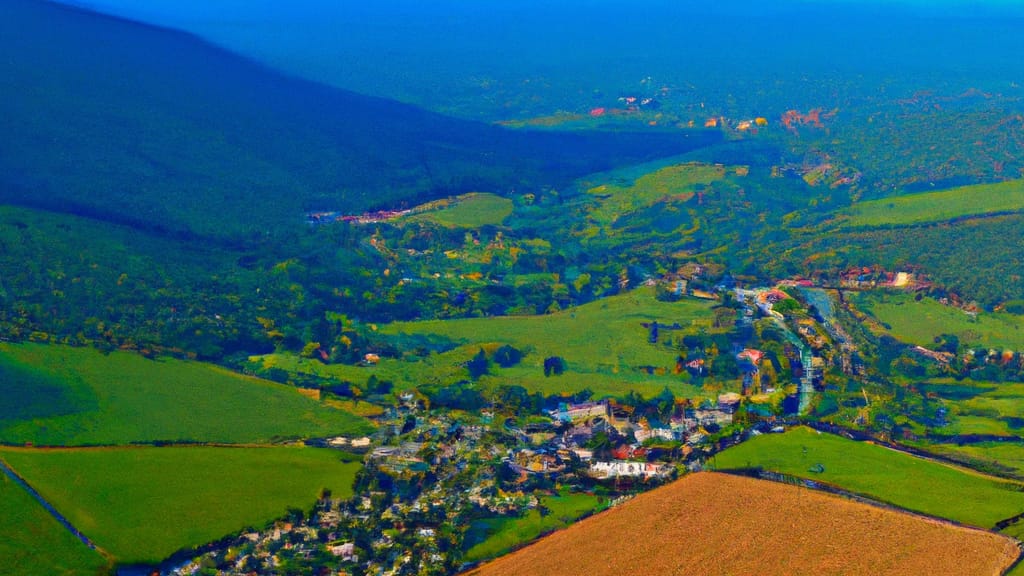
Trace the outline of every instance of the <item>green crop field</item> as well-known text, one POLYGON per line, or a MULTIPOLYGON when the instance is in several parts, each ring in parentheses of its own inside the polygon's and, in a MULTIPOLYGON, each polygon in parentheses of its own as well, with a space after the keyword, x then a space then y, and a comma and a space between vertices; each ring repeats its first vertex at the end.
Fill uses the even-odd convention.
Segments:
POLYGON ((200 545, 250 527, 259 527, 285 514, 289 506, 308 510, 325 488, 338 498, 351 496, 354 475, 362 466, 338 451, 300 447, 248 448, 173 447, 165 448, 34 449, 0 448, 0 456, 75 526, 121 563, 155 563, 180 549, 200 545))
POLYGON ((469 193, 457 197, 451 200, 432 203, 438 208, 408 217, 408 221, 429 221, 444 226, 456 228, 476 228, 486 225, 498 225, 513 212, 513 200, 489 193, 469 193))
POLYGON ((889 327, 892 336, 902 341, 927 347, 933 346, 935 337, 945 333, 957 335, 961 343, 969 346, 1006 347, 1016 350, 1024 347, 1024 317, 1005 313, 980 313, 974 318, 957 308, 944 305, 929 297, 916 302, 910 294, 859 293, 854 299, 856 306, 889 327))
POLYGON ((132 442, 183 441, 240 443, 264 442, 279 438, 306 437, 364 433, 372 429, 368 421, 341 410, 327 407, 298 393, 295 389, 255 378, 242 376, 212 365, 171 359, 149 360, 135 354, 118 352, 104 355, 95 350, 60 346, 0 344, 0 372, 13 378, 0 378, 0 393, 21 398, 45 396, 58 400, 51 406, 45 403, 0 408, 0 441, 19 444, 29 442, 41 445, 124 444, 132 442))
POLYGON ((718 454, 712 462, 717 469, 757 467, 826 482, 903 508, 990 529, 999 521, 1024 512, 1024 495, 1019 484, 983 475, 976 472, 915 457, 877 445, 852 440, 799 427, 784 434, 763 435, 718 454), (818 463, 825 468, 820 474, 810 471, 818 463))
POLYGON ((933 192, 880 199, 857 204, 844 213, 849 217, 841 223, 847 227, 863 227, 893 225, 907 225, 930 222, 939 222, 962 217, 1024 210, 1024 179, 992 184, 971 185, 933 192))
POLYGON ((493 518, 477 521, 470 530, 487 535, 485 539, 471 546, 466 553, 465 560, 473 562, 494 558, 533 540, 546 533, 566 527, 581 516, 594 511, 600 507, 598 497, 585 494, 569 494, 560 496, 541 498, 541 505, 547 508, 547 512, 543 515, 536 509, 530 510, 522 517, 493 518))
POLYGON ((96 551, 90 549, 62 526, 20 486, 3 474, 0 474, 0 556, 0 576, 95 576, 103 572, 108 565, 108 561, 96 551))

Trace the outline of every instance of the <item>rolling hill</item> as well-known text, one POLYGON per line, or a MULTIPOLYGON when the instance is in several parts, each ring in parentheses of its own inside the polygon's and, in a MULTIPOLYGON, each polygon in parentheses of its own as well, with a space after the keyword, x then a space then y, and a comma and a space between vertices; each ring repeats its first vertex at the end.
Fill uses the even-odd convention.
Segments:
POLYGON ((0 60, 0 113, 5 119, 0 131, 0 201, 80 214, 177 235, 253 240, 276 228, 301 222, 303 210, 359 211, 474 190, 496 191, 566 183, 574 177, 614 166, 683 152, 721 139, 710 133, 530 133, 448 118, 406 105, 344 91, 283 75, 184 34, 35 0, 11 0, 0 25, 0 50, 20 57, 0 60))

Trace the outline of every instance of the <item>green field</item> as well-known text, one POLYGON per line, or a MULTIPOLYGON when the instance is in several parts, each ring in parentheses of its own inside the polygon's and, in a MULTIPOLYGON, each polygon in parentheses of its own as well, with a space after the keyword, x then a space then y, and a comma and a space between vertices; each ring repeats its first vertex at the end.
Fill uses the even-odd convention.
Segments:
POLYGON ((95 576, 103 572, 108 566, 108 561, 97 552, 89 548, 64 528, 21 487, 16 484, 5 475, 0 472, 0 566, 0 576, 95 576))
POLYGON ((34 449, 0 448, 0 456, 75 526, 121 563, 155 563, 184 548, 200 545, 249 527, 259 527, 285 514, 289 506, 308 510, 326 487, 337 497, 351 496, 354 476, 361 464, 342 461, 344 454, 331 450, 299 447, 241 448, 174 447, 170 448, 34 449))
POLYGON ((486 225, 498 225, 513 212, 513 204, 512 200, 494 194, 477 192, 461 195, 449 201, 442 201, 433 203, 437 208, 408 217, 407 221, 428 221, 444 226, 456 228, 476 228, 486 225))
MULTIPOLYGON (((393 382, 397 389, 409 389, 425 383, 444 384, 468 378, 468 372, 463 365, 482 347, 489 353, 502 344, 510 344, 526 353, 521 364, 506 369, 492 363, 490 373, 479 380, 483 386, 516 385, 548 395, 589 389, 597 395, 623 395, 632 389, 648 397, 658 394, 667 386, 679 397, 699 397, 703 392, 672 373, 678 353, 677 348, 648 342, 648 330, 640 323, 658 320, 663 326, 678 323, 685 329, 710 326, 712 303, 696 300, 685 300, 672 303, 655 300, 653 289, 641 288, 628 293, 607 298, 553 314, 538 316, 516 316, 394 323, 380 327, 380 333, 400 338, 411 336, 441 336, 458 344, 454 349, 424 357, 384 358, 375 366, 328 365, 289 354, 272 354, 250 358, 266 367, 332 378, 360 385, 372 375, 393 382), (566 364, 566 372, 559 376, 544 377, 543 360, 550 356, 561 356, 566 364), (664 374, 650 374, 638 368, 649 366, 664 369, 664 374)), ((662 330, 662 342, 683 333, 662 330)))
POLYGON ((543 534, 566 527, 580 517, 599 508, 599 502, 596 496, 584 494, 570 494, 559 496, 542 498, 540 503, 550 511, 544 515, 534 508, 521 517, 494 518, 478 521, 471 527, 471 531, 486 533, 486 539, 474 545, 467 550, 465 560, 471 562, 481 561, 499 556, 535 539, 543 534))
POLYGON ((972 346, 1010 348, 1016 350, 1024 347, 1024 317, 1005 313, 979 313, 973 318, 958 308, 944 305, 929 297, 916 302, 910 294, 872 293, 863 292, 856 295, 853 300, 856 306, 889 327, 892 336, 902 341, 927 347, 934 346, 934 338, 942 334, 953 334, 958 336, 961 344, 972 346))
POLYGON ((586 191, 601 201, 589 214, 590 219, 602 226, 609 226, 621 215, 628 214, 668 197, 677 196, 683 201, 694 195, 697 185, 706 185, 725 177, 727 171, 723 166, 696 164, 680 164, 664 167, 644 175, 629 183, 607 183, 592 187, 586 191))
POLYGON ((893 225, 909 225, 921 223, 946 221, 962 217, 1024 210, 1024 179, 992 184, 971 185, 933 192, 886 198, 857 204, 844 212, 848 219, 843 220, 842 225, 848 227, 863 227, 893 225))
POLYGON ((873 444, 855 441, 799 427, 784 434, 763 435, 718 454, 712 463, 719 470, 739 468, 757 467, 826 482, 904 508, 985 528, 991 528, 999 521, 1024 512, 1024 493, 1018 484, 982 475, 976 472, 915 457, 873 444), (824 472, 814 473, 809 470, 817 464, 824 466, 824 472))
POLYGON ((0 442, 21 444, 54 445, 126 444, 131 442, 184 441, 238 443, 264 442, 281 438, 312 437, 369 432, 371 425, 364 419, 304 397, 293 388, 237 374, 212 365, 171 359, 149 360, 132 353, 116 352, 106 355, 92 349, 59 346, 0 344, 0 371, 14 378, 0 378, 0 394, 23 398, 53 397, 55 403, 29 403, 27 409, 6 403, 0 409, 0 442))
MULTIPOLYGON (((661 345, 652 345, 647 342, 648 330, 640 324, 656 320, 663 325, 677 323, 686 328, 711 318, 711 304, 693 299, 676 302, 662 302, 655 299, 653 289, 641 288, 628 293, 603 299, 574 308, 543 316, 518 316, 394 323, 380 328, 384 334, 437 335, 465 344, 500 342, 534 352, 523 359, 524 364, 542 369, 544 356, 560 356, 566 361, 569 371, 607 373, 625 373, 636 366, 649 366, 674 367, 677 351, 661 345)), ((665 329, 662 334, 672 334, 665 329)))

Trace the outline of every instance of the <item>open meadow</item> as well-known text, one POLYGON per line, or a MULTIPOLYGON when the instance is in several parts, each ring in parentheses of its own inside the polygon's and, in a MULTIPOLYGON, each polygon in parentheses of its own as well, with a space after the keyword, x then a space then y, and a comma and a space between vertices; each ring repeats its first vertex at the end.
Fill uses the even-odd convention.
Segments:
POLYGON ((667 386, 679 397, 695 397, 709 394, 686 382, 684 377, 672 373, 679 351, 669 340, 678 338, 681 333, 668 328, 677 322, 682 328, 711 327, 711 304, 696 299, 668 302, 655 300, 653 289, 642 288, 549 315, 533 316, 513 316, 395 323, 381 326, 379 332, 401 339, 428 337, 451 340, 453 348, 421 357, 408 355, 402 358, 383 358, 373 366, 331 365, 290 354, 270 354, 250 358, 265 368, 279 368, 292 373, 305 373, 361 385, 372 376, 394 383, 396 389, 408 389, 424 383, 451 382, 469 378, 465 364, 482 348, 489 354, 506 343, 525 353, 521 363, 505 369, 492 362, 488 375, 480 377, 481 386, 520 385, 529 391, 549 395, 590 389, 596 397, 624 395, 633 390, 647 397, 655 396, 667 386), (543 360, 551 355, 563 358, 566 368, 562 375, 544 376, 543 360), (649 330, 641 325, 656 320, 663 326, 658 344, 648 342, 649 330))
POLYGON ((100 553, 89 548, 64 528, 26 491, 5 475, 0 472, 0 557, 0 576, 97 576, 110 564, 100 553))
POLYGON ((452 228, 477 228, 487 225, 498 225, 513 212, 513 204, 512 200, 490 193, 475 192, 461 195, 452 199, 435 201, 419 208, 426 210, 410 216, 404 219, 411 222, 425 221, 452 228))
POLYGON ((848 218, 842 222, 843 226, 850 227, 909 225, 950 220, 958 218, 1005 212, 1024 211, 1024 180, 1013 180, 992 184, 981 184, 958 187, 933 192, 891 197, 859 203, 844 211, 848 218))
POLYGON ((992 533, 955 526, 858 503, 793 486, 714 473, 697 473, 661 488, 640 495, 623 504, 557 532, 525 548, 468 572, 475 576, 499 576, 559 574, 569 576, 614 576, 637 573, 657 576, 687 574, 843 574, 886 575, 929 574, 994 576, 1003 573, 1020 553, 1014 540, 992 533))
POLYGON ((243 448, 170 447, 166 448, 0 449, 0 457, 82 532, 122 564, 157 563, 181 549, 205 544, 249 527, 260 528, 293 507, 307 511, 326 488, 337 498, 350 497, 354 478, 361 465, 339 451, 301 447, 243 448))
POLYGON ((953 306, 946 306, 931 298, 923 298, 918 302, 910 294, 874 293, 863 292, 853 296, 853 303, 861 310, 871 315, 886 326, 892 336, 902 341, 927 347, 934 347, 935 338, 943 334, 955 334, 963 345, 973 346, 1009 348, 1015 350, 1024 348, 1024 317, 1007 313, 993 313, 983 312, 973 316, 953 306))
POLYGON ((213 365, 163 358, 151 361, 133 353, 115 352, 105 355, 93 349, 60 346, 0 344, 0 392, 20 398, 51 398, 53 402, 0 405, 0 443, 50 445, 104 445, 166 441, 253 443, 282 439, 365 433, 373 429, 369 422, 345 411, 324 406, 290 387, 234 373, 213 365))
POLYGON ((679 350, 663 345, 665 339, 674 333, 666 328, 676 323, 685 328, 704 323, 710 325, 712 304, 688 298, 674 303, 655 300, 653 289, 643 288, 548 315, 534 316, 516 316, 393 323, 380 328, 386 334, 427 335, 441 336, 463 344, 504 343, 529 352, 522 362, 541 371, 544 357, 559 356, 565 360, 568 371, 607 373, 626 372, 639 366, 673 367, 679 350), (655 321, 663 326, 661 341, 653 345, 648 343, 648 329, 641 324, 655 321))
POLYGON ((860 442, 806 428, 796 428, 785 433, 759 436, 720 453, 710 462, 718 470, 750 468, 760 468, 824 482, 903 508, 988 529, 1000 521, 1024 512, 1024 492, 1020 484, 983 475, 974 471, 920 458, 867 442, 860 442), (819 472, 813 471, 819 464, 824 469, 819 472))

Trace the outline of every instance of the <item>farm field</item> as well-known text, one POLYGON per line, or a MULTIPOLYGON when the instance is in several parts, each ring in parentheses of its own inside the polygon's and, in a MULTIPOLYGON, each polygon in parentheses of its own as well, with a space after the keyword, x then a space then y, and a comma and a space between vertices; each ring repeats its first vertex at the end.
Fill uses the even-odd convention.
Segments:
POLYGON ((364 433, 372 429, 368 421, 347 412, 325 406, 298 393, 294 388, 234 373, 212 365, 171 359, 149 360, 133 353, 115 352, 105 355, 95 350, 52 345, 0 345, 0 371, 14 378, 0 378, 0 392, 18 397, 45 397, 61 399, 53 404, 27 404, 27 408, 8 405, 0 409, 0 442, 21 444, 31 442, 37 445, 111 445, 135 442, 182 441, 237 443, 257 443, 278 439, 364 433))
POLYGON ((986 442, 960 445, 956 444, 922 444, 921 447, 935 453, 954 458, 969 460, 975 468, 989 466, 997 467, 1007 473, 1024 478, 1024 445, 1019 442, 1001 442, 986 442))
POLYGON ((305 373, 361 385, 372 375, 391 382, 400 390, 412 388, 423 383, 455 381, 469 377, 464 364, 482 348, 489 353, 507 343, 525 352, 522 363, 504 369, 493 363, 489 374, 479 378, 481 386, 520 385, 529 391, 549 395, 590 389, 597 398, 606 395, 621 396, 633 390, 647 397, 655 396, 667 386, 679 397, 695 397, 709 394, 672 373, 679 352, 664 343, 676 333, 663 327, 660 344, 650 344, 643 323, 656 320, 665 327, 679 322, 681 327, 710 326, 711 304, 697 300, 685 300, 672 303, 655 300, 653 289, 642 288, 626 294, 615 296, 549 315, 493 317, 486 318, 395 323, 379 327, 381 332, 398 338, 431 336, 451 340, 455 348, 424 357, 382 358, 375 366, 330 365, 289 354, 269 354, 249 358, 264 368, 279 368, 291 373, 305 373), (566 371, 560 376, 544 377, 543 360, 550 356, 561 356, 565 361, 566 371), (659 368, 661 373, 648 373, 643 367, 659 368))
MULTIPOLYGON (((677 350, 666 346, 648 344, 648 330, 640 324, 657 320, 663 327, 678 323, 685 328, 706 321, 710 324, 711 304, 695 300, 684 300, 677 302, 662 302, 655 299, 653 289, 643 288, 548 315, 536 316, 517 316, 393 323, 380 328, 384 334, 433 335, 468 344, 487 343, 506 343, 528 352, 522 364, 542 369, 544 357, 561 356, 567 364, 567 371, 606 373, 627 372, 635 367, 648 365, 669 368, 675 365, 677 350)), ((662 342, 673 332, 662 330, 662 342)))
POLYGON ((1019 484, 983 475, 974 471, 930 461, 873 444, 855 441, 805 428, 796 428, 785 433, 760 436, 717 454, 711 462, 719 470, 757 467, 829 483, 903 508, 984 528, 991 528, 999 521, 1024 512, 1024 495, 1019 484), (825 469, 819 474, 810 470, 819 464, 825 469))
POLYGON ((553 534, 525 548, 468 572, 475 576, 497 576, 553 574, 598 576, 642 573, 651 575, 710 574, 855 574, 890 575, 919 574, 1000 575, 1020 553, 1014 541, 1000 535, 948 525, 791 486, 714 473, 697 473, 658 489, 553 534))
POLYGON ((361 464, 343 461, 344 454, 331 450, 300 447, 238 448, 175 447, 171 448, 0 449, 0 456, 75 526, 122 564, 157 563, 179 550, 213 541, 248 527, 258 527, 285 514, 289 506, 307 510, 326 488, 337 497, 351 496, 353 479, 361 464))
POLYGON ((27 492, 4 474, 0 473, 0 570, 0 576, 97 576, 108 566, 108 561, 97 552, 89 548, 65 529, 27 492))
POLYGON ((859 293, 853 299, 857 308, 875 317, 878 321, 887 325, 892 336, 902 341, 927 347, 934 347, 934 337, 944 334, 956 334, 963 345, 1019 349, 1024 347, 1024 317, 1003 313, 979 313, 974 320, 966 313, 952 306, 946 306, 931 298, 924 298, 920 301, 915 301, 913 296, 906 294, 859 293))
POLYGON ((846 227, 859 227, 897 225, 909 225, 930 222, 939 222, 963 217, 1024 210, 1024 180, 1013 180, 999 183, 964 186, 933 192, 892 197, 860 203, 844 211, 849 218, 841 223, 846 227))
MULTIPOLYGON (((392 382, 397 390, 411 389, 422 383, 453 381, 468 378, 468 372, 464 366, 481 348, 491 352, 499 346, 494 341, 461 346, 449 351, 411 360, 384 358, 375 366, 328 365, 315 360, 305 359, 293 354, 269 354, 249 358, 265 368, 279 368, 292 373, 304 373, 360 385, 373 375, 379 379, 392 382)), ((680 377, 670 374, 654 375, 633 371, 615 373, 611 368, 605 372, 585 372, 572 365, 560 376, 544 377, 541 357, 535 366, 528 354, 521 365, 505 368, 492 364, 490 373, 478 379, 482 387, 506 385, 522 386, 531 393, 539 392, 545 395, 568 394, 587 389, 594 393, 594 397, 621 396, 632 390, 646 397, 655 396, 668 386, 677 397, 698 397, 709 395, 700 388, 680 381, 680 377)), ((358 414, 365 403, 345 408, 358 414)))
POLYGON ((429 221, 443 226, 455 228, 477 228, 487 225, 498 225, 513 213, 513 200, 490 193, 475 192, 462 195, 450 200, 444 200, 431 203, 429 211, 413 215, 406 218, 409 222, 422 221, 429 221))
POLYGON ((575 520, 599 507, 598 497, 586 494, 569 494, 561 496, 547 497, 541 499, 541 504, 549 510, 543 517, 536 509, 529 510, 524 517, 487 519, 475 522, 470 531, 481 531, 486 534, 486 538, 468 549, 464 560, 472 562, 493 558, 505 553, 546 533, 569 526, 575 520))

